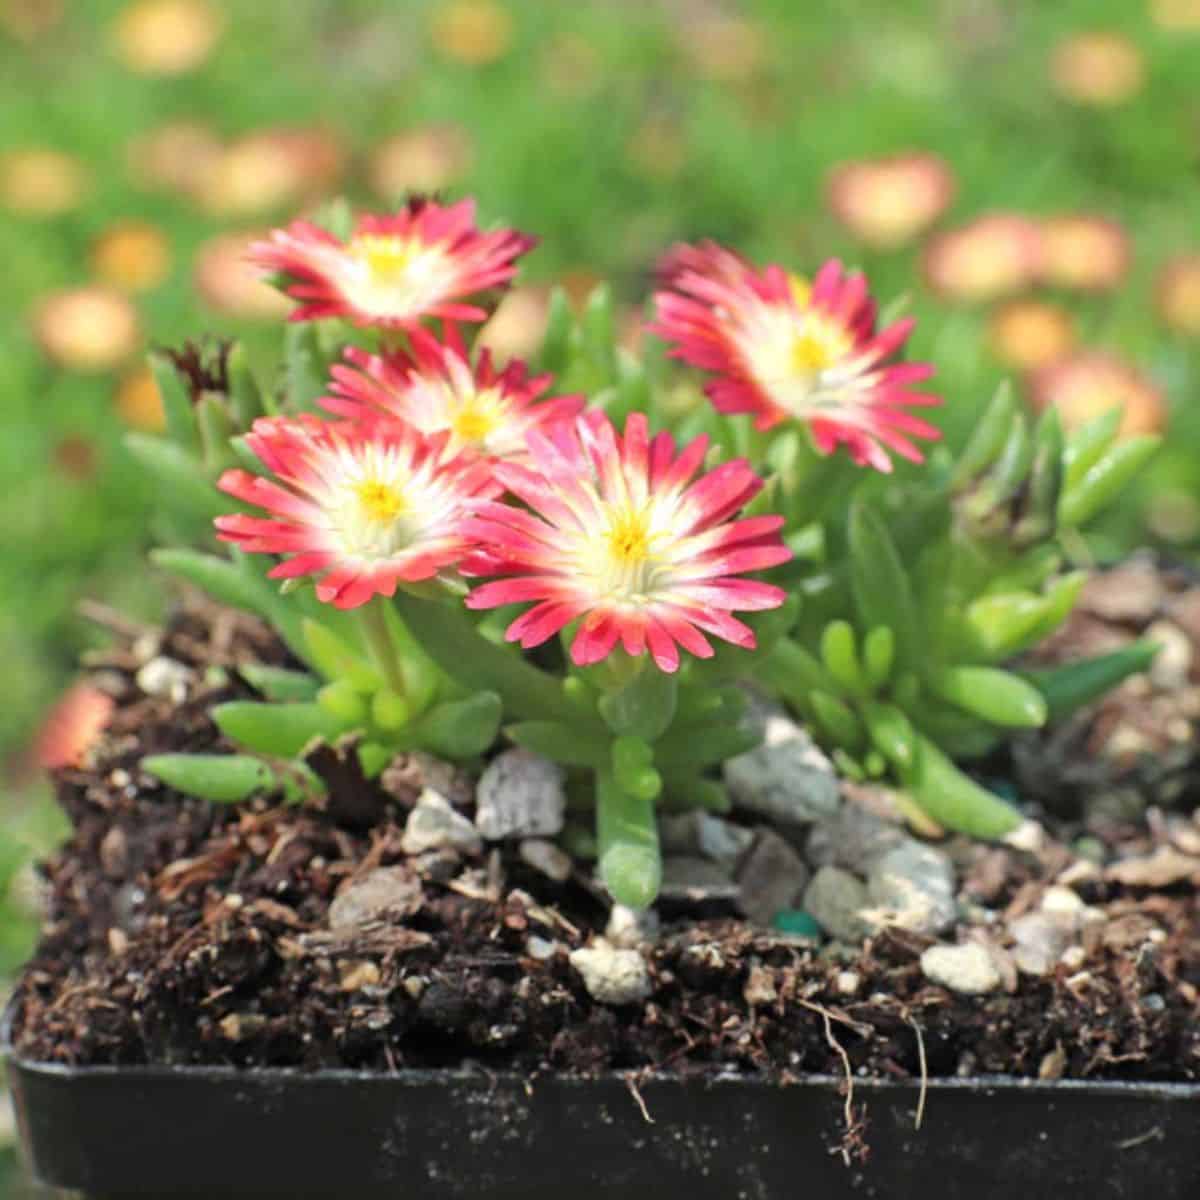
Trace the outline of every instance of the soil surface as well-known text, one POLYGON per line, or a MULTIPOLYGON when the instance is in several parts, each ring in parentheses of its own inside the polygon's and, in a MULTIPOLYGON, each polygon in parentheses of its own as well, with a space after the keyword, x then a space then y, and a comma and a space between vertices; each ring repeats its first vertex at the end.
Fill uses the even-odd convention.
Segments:
MULTIPOLYGON (((58 794, 75 832, 44 870, 47 914, 40 945, 14 992, 14 1035, 17 1052, 34 1059, 75 1064, 224 1064, 377 1070, 475 1063, 489 1070, 599 1072, 614 1069, 702 1073, 735 1069, 788 1079, 811 1073, 915 1077, 995 1073, 1044 1078, 1200 1080, 1200 909, 1195 876, 1115 878, 1067 849, 1079 833, 1104 841, 1109 855, 1168 853, 1187 863, 1159 809, 1058 828, 1043 810, 1052 837, 1031 850, 951 842, 965 896, 1006 921, 1038 907, 1048 886, 1066 882, 1105 919, 1087 926, 1074 958, 1034 977, 1009 962, 1000 987, 985 995, 962 995, 927 979, 918 960, 932 938, 890 928, 854 947, 790 936, 728 916, 664 915, 660 935, 644 947, 652 990, 645 1001, 614 1006, 593 1001, 567 955, 604 931, 610 908, 584 863, 559 884, 529 866, 508 843, 465 858, 447 850, 407 855, 401 845, 405 821, 429 765, 415 759, 392 774, 391 795, 363 786, 333 751, 321 763, 335 799, 323 806, 291 807, 265 800, 226 808, 185 798, 138 772, 143 754, 223 745, 206 712, 216 700, 256 695, 235 671, 239 660, 287 661, 267 630, 247 618, 193 609, 178 616, 153 650, 196 669, 185 699, 145 694, 134 682, 146 649, 125 644, 94 664, 97 682, 117 699, 116 714, 84 766, 57 774, 58 794), (391 892, 380 907, 330 913, 334 899, 381 867, 391 892)), ((991 940, 995 961, 1005 966, 1004 938, 987 924, 957 930, 957 940, 991 940)))

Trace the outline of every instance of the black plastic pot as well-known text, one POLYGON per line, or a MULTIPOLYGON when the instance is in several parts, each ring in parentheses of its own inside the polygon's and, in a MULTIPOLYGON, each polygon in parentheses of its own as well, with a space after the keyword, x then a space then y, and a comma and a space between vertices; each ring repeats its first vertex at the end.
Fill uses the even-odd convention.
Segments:
POLYGON ((866 1103, 867 1161, 846 1166, 839 1150, 845 1101, 836 1079, 812 1078, 785 1088, 738 1076, 691 1083, 672 1077, 579 1079, 550 1076, 532 1081, 477 1071, 402 1071, 392 1075, 183 1067, 62 1067, 10 1058, 9 1073, 26 1160, 40 1181, 98 1197, 165 1195, 326 1197, 500 1200, 674 1200, 832 1200, 843 1195, 925 1200, 1155 1196, 1156 1200, 1200 1196, 1200 1086, 1117 1083, 1031 1083, 1002 1078, 929 1082, 921 1130, 914 1128, 920 1089, 913 1084, 855 1081, 854 1106, 866 1103))

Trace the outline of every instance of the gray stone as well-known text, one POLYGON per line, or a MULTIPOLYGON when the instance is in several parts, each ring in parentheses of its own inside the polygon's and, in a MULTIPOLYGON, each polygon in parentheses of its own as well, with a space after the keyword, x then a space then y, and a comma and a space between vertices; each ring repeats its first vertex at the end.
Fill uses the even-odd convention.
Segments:
POLYGON ((707 859, 693 856, 669 856, 664 859, 660 895, 665 899, 690 901, 701 903, 706 901, 735 900, 739 895, 739 886, 730 873, 723 867, 707 859))
POLYGON ((400 919, 414 913, 420 906, 422 894, 421 882, 408 868, 400 866, 378 868, 352 883, 335 897, 329 907, 328 922, 331 929, 341 929, 357 927, 368 921, 383 918, 400 919))
POLYGON ((523 840, 519 845, 518 851, 522 860, 554 881, 560 883, 564 882, 570 877, 573 867, 573 861, 570 855, 554 843, 543 839, 531 838, 523 840))
POLYGON ((906 840, 876 860, 868 875, 867 888, 872 908, 867 917, 878 926, 893 925, 916 932, 935 935, 953 926, 958 914, 955 898, 955 875, 949 859, 937 849, 911 839, 906 840))
POLYGON ((808 881, 810 873, 806 864, 793 847, 779 834, 768 828, 761 828, 756 831, 754 842, 741 860, 736 875, 739 892, 739 906, 750 920, 766 926, 780 910, 792 907, 808 881))
POLYGON ((1010 954, 1018 967, 1027 974, 1037 976, 1045 975, 1056 964, 1075 938, 1079 923, 1077 914, 1044 909, 1024 914, 1011 920, 1006 927, 1015 944, 1010 954))
POLYGON ((726 761, 723 770, 725 782, 736 805, 773 821, 786 824, 805 824, 832 817, 840 803, 838 782, 831 763, 803 727, 783 715, 768 715, 763 723, 763 743, 754 749, 726 761))
POLYGON ((830 936, 844 942, 857 943, 870 932, 870 925, 861 914, 868 904, 867 888, 858 877, 838 867, 828 865, 820 868, 813 877, 804 893, 803 906, 830 936))
POLYGON ((695 809, 684 813, 663 815, 659 820, 660 840, 665 853, 691 855, 697 854, 732 869, 754 841, 754 832, 745 826, 734 823, 702 809, 695 809))
POLYGON ((961 994, 978 995, 994 991, 1001 984, 1001 974, 992 957, 984 946, 972 942, 959 945, 934 945, 925 950, 920 959, 921 970, 929 980, 961 994))
POLYGON ((600 1003, 617 1006, 639 1002, 650 995, 652 986, 646 962, 637 950, 614 947, 603 939, 597 939, 591 947, 578 949, 569 954, 570 964, 578 971, 589 994, 600 1003))
POLYGON ((835 815, 814 825, 805 844, 805 856, 813 867, 833 865, 865 875, 880 858, 910 839, 899 825, 885 820, 857 803, 844 803, 835 815))
POLYGON ((563 771, 560 766, 541 756, 520 748, 514 748, 501 753, 488 764, 477 785, 475 824, 480 833, 490 841, 509 838, 557 835, 563 828, 566 802, 563 771))
POLYGON ((401 846, 405 853, 415 855, 431 850, 451 849, 473 856, 482 854, 483 844, 478 832, 469 820, 454 810, 445 798, 431 789, 425 789, 407 820, 401 846))

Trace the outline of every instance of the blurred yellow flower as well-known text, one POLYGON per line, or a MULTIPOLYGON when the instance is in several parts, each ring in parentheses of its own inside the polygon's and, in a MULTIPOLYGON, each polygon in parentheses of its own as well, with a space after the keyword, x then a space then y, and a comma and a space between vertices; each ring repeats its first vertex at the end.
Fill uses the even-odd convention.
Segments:
POLYGON ((43 217, 60 215, 79 206, 87 187, 88 177, 86 170, 78 160, 62 152, 46 148, 30 148, 10 151, 0 156, 0 205, 22 215, 43 217))
POLYGON ((1200 30, 1200 0, 1151 0, 1150 7, 1152 18, 1159 27, 1170 31, 1187 32, 1200 30))
POLYGON ((1167 410, 1162 390, 1133 365, 1111 352, 1104 350, 1083 350, 1069 358, 1036 370, 1029 378, 1029 393, 1032 404, 1040 412, 1051 405, 1057 409, 1067 430, 1074 430, 1113 408, 1119 407, 1124 411, 1119 433, 1123 436, 1160 432, 1166 427, 1167 410))
POLYGON ((996 358, 1012 369, 1026 371, 1041 367, 1065 357, 1073 348, 1076 342, 1075 324, 1072 315, 1060 306, 1036 299, 1018 299, 1006 303, 995 310, 988 321, 988 344, 996 358))
POLYGON ((169 271, 171 263, 170 249, 165 235, 156 227, 145 222, 129 221, 113 225, 93 242, 91 253, 91 269, 102 281, 126 291, 135 292, 152 289, 164 280, 169 271))
POLYGON ((90 285, 56 292, 44 298, 36 308, 33 318, 34 335, 46 356, 55 364, 71 370, 87 373, 107 371, 128 359, 137 348, 141 336, 137 310, 123 294, 106 286, 90 285))
POLYGON ((136 73, 154 76, 175 76, 195 70, 210 56, 223 30, 225 21, 220 10, 204 0, 136 0, 118 13, 113 29, 114 44, 117 55, 127 68, 136 73))
POLYGON ((142 187, 181 193, 192 193, 198 190, 201 182, 215 166, 223 151, 221 140, 211 128, 199 122, 179 121, 165 124, 131 140, 126 149, 127 166, 135 182, 142 187))
POLYGON ((540 348, 548 320, 550 288, 544 285, 515 286, 505 294, 493 315, 481 329, 478 339, 479 346, 489 348, 497 361, 503 363, 513 358, 529 358, 540 348))
POLYGON ((508 9, 493 0, 444 0, 434 8, 430 18, 429 33, 434 48, 444 57, 469 66, 483 66, 500 59, 510 49, 513 33, 513 21, 508 9))
POLYGON ((462 178, 471 167, 474 152, 470 136, 460 125, 442 124, 414 129, 394 135, 381 142, 371 153, 367 165, 367 173, 372 189, 380 196, 393 200, 413 191, 434 192, 452 185, 462 178))
POLYGON ((256 230, 218 235, 202 244, 196 255, 193 272, 193 280, 196 291, 207 306, 219 313, 253 319, 278 319, 288 313, 293 306, 292 301, 262 280, 260 270, 247 259, 247 252, 251 244, 261 240, 265 233, 256 230))
POLYGON ((344 164, 344 154, 340 143, 330 130, 315 128, 274 128, 255 131, 233 142, 223 150, 197 185, 198 201, 207 212, 220 217, 252 217, 323 196, 333 188, 341 176, 344 164))
POLYGON ((922 256, 922 267, 929 286, 944 299, 963 302, 981 302, 1024 291, 1036 281, 1040 265, 1041 247, 1038 227, 1026 217, 1009 213, 992 213, 981 216, 964 226, 936 235, 926 243, 922 256))
POLYGON ((1104 291, 1117 287, 1128 272, 1132 253, 1130 238, 1120 224, 1108 218, 1081 213, 1047 217, 1041 223, 1043 280, 1051 285, 1084 291, 1104 291))
POLYGON ((647 116, 632 134, 625 148, 626 161, 633 171, 643 177, 666 180, 674 178, 684 167, 687 157, 687 148, 683 130, 675 119, 661 114, 647 116))
POLYGON ((1158 315, 1167 327, 1183 335, 1200 338, 1200 252, 1178 256, 1166 263, 1159 272, 1155 287, 1155 304, 1158 315))
POLYGON ((540 53, 540 72, 546 86, 556 94, 567 97, 582 97, 592 94, 599 87, 601 80, 601 62, 596 50, 588 40, 577 33, 566 31, 550 37, 540 53))
POLYGON ((924 152, 915 152, 882 158, 851 161, 837 165, 829 173, 826 183, 827 204, 834 216, 860 241, 881 249, 892 248, 905 244, 929 227, 947 209, 955 193, 955 179, 948 164, 940 156, 924 152))
POLYGON ((720 81, 743 81, 758 73, 766 61, 767 41, 762 28, 741 17, 721 15, 703 16, 677 24, 679 43, 697 75, 720 81))
POLYGON ((1142 86, 1145 70, 1143 55, 1137 46, 1123 34, 1107 31, 1090 31, 1073 35, 1058 44, 1052 55, 1050 67, 1051 82, 1065 98, 1079 104, 1104 107, 1119 105, 1135 94, 1142 86))
POLYGON ((51 30, 61 21, 64 9, 63 0, 0 0, 0 28, 16 39, 29 44, 51 30))
POLYGON ((153 374, 148 368, 143 366, 123 376, 116 389, 114 400, 115 407, 122 421, 133 429, 149 432, 158 432, 165 428, 165 419, 161 395, 153 374))

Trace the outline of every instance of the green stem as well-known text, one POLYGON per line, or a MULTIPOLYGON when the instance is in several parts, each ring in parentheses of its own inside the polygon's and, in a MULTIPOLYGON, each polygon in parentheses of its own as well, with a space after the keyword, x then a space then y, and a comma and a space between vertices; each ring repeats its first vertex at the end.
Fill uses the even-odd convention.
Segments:
POLYGON ((633 796, 619 787, 609 770, 598 770, 596 776, 596 814, 599 868, 602 879, 616 901, 634 909, 643 909, 653 902, 661 886, 662 868, 654 800, 633 796))
POLYGON ((365 639, 373 660, 380 671, 389 689, 398 696, 406 697, 406 690, 402 670, 395 643, 388 627, 385 606, 388 602, 383 596, 377 596, 357 610, 365 639))
POLYGON ((456 598, 453 603, 421 597, 399 590, 394 600, 399 612, 422 648, 446 674, 470 690, 489 690, 497 692, 504 700, 506 713, 512 716, 560 721, 570 710, 559 680, 524 661, 517 649, 495 645, 481 635, 456 598))

